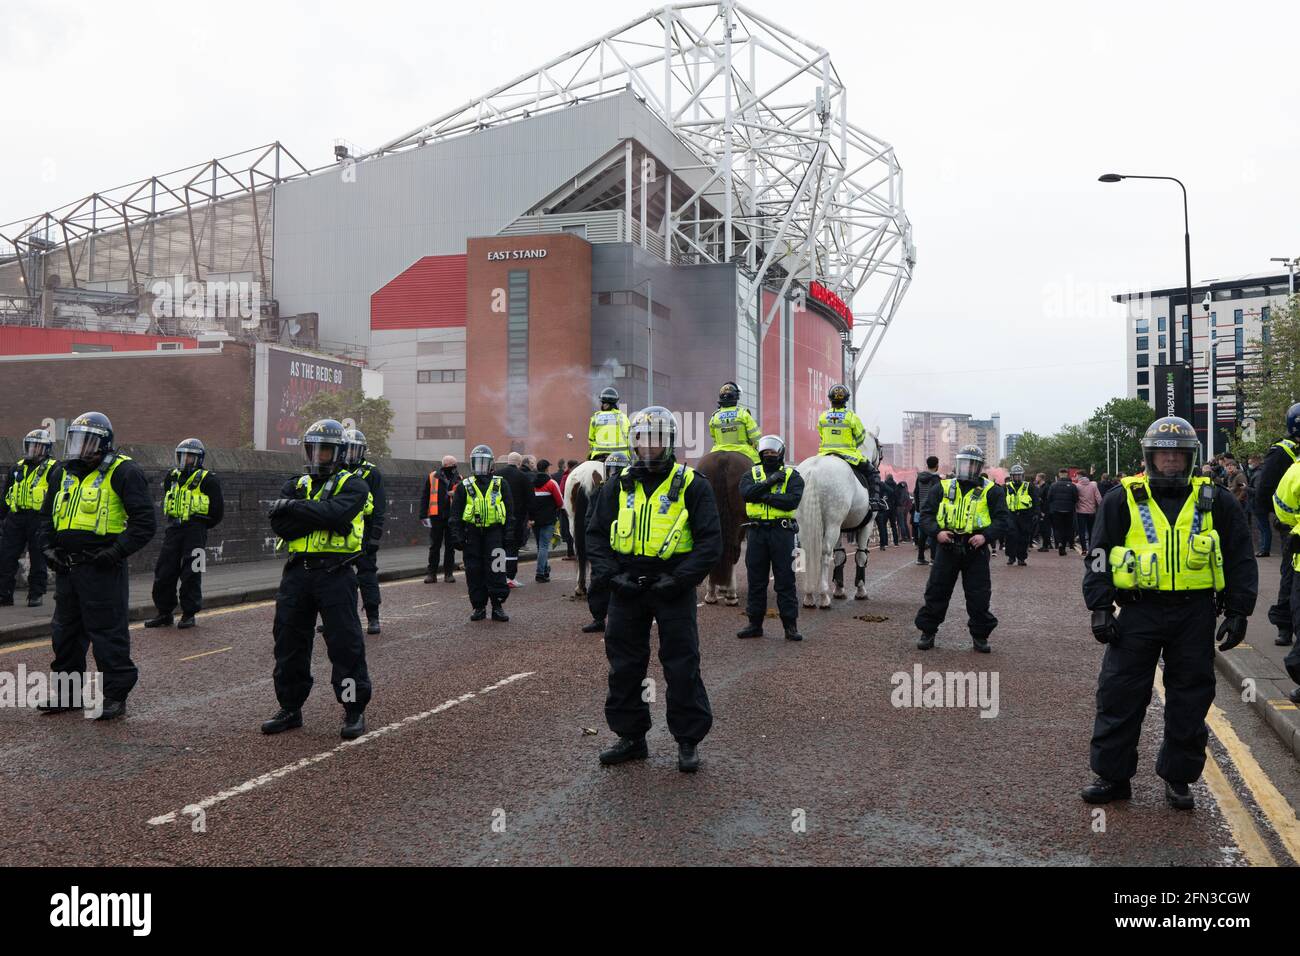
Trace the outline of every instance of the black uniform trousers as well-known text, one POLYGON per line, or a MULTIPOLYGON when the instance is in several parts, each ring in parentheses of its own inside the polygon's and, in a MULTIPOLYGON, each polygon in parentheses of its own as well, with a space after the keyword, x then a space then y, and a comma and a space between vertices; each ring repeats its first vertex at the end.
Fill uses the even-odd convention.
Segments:
POLYGON ((794 555, 796 544, 796 533, 793 527, 783 527, 778 522, 767 524, 751 524, 747 531, 745 561, 748 586, 746 612, 751 622, 760 622, 766 615, 769 569, 773 580, 779 614, 783 622, 794 623, 797 619, 799 606, 795 580, 794 555))
POLYGON ((987 638, 998 625, 997 618, 990 612, 991 586, 989 548, 985 546, 974 550, 964 546, 944 545, 940 543, 936 548, 924 595, 924 604, 915 617, 916 628, 924 634, 934 634, 945 619, 952 594, 959 576, 962 582, 968 617, 968 628, 973 638, 987 638))
POLYGON ((208 526, 196 521, 181 522, 172 521, 165 527, 162 545, 155 567, 152 600, 161 615, 171 614, 177 606, 177 586, 179 580, 179 605, 184 615, 193 615, 202 609, 202 572, 195 567, 204 567, 194 552, 205 548, 208 535, 208 526))
POLYGON ((606 621, 610 602, 610 592, 607 586, 593 580, 589 585, 587 591, 587 602, 593 621, 606 621))
POLYGON ((301 709, 312 688, 311 662, 317 614, 323 623, 323 635, 332 667, 331 680, 336 699, 348 709, 364 710, 371 697, 371 683, 367 668, 364 638, 357 609, 357 577, 351 566, 339 566, 333 555, 315 556, 293 558, 285 565, 277 595, 273 628, 275 665, 273 675, 276 696, 281 707, 291 710, 301 709), (305 561, 320 562, 326 566, 307 568, 305 561))
POLYGON ((447 520, 431 519, 429 531, 430 547, 427 567, 430 574, 437 574, 440 562, 445 575, 449 575, 454 572, 456 563, 455 552, 452 542, 447 520))
POLYGON ((651 623, 658 622, 659 656, 667 685, 667 722, 670 733, 680 743, 698 744, 709 732, 713 719, 708 696, 701 676, 695 588, 691 588, 668 601, 645 594, 631 598, 615 593, 611 596, 604 644, 609 664, 608 689, 605 712, 608 725, 619 737, 643 737, 652 725, 650 709, 643 686, 649 664, 651 623))
POLYGON ((1137 768, 1139 735, 1152 692, 1154 676, 1158 661, 1163 655, 1166 696, 1163 742, 1156 762, 1157 775, 1170 782, 1190 784, 1198 779, 1205 763, 1208 732, 1204 721, 1215 695, 1214 646, 1216 615, 1212 590, 1171 597, 1147 594, 1122 608, 1117 619, 1119 636, 1106 646, 1098 682, 1094 728, 1090 751, 1091 770, 1106 780, 1123 781, 1134 777, 1137 768))
POLYGON ((506 582, 506 552, 502 525, 483 528, 464 525, 464 564, 470 602, 475 609, 485 608, 490 598, 494 605, 502 603, 509 597, 509 588, 506 582))
POLYGON ((356 578, 362 602, 369 617, 376 617, 381 601, 381 596, 378 578, 377 547, 367 544, 355 563, 356 569, 356 578))
POLYGON ((1018 561, 1027 560, 1028 552, 1033 533, 1033 512, 1027 509, 1010 513, 1013 530, 1006 543, 1007 557, 1018 561))
POLYGON ((1283 540, 1281 549, 1280 582, 1277 602, 1269 608, 1268 619, 1274 626, 1293 634, 1298 633, 1293 622, 1294 611, 1300 605, 1293 600, 1296 577, 1293 568, 1292 562, 1298 540, 1297 536, 1290 533, 1288 528, 1283 528, 1283 540))
POLYGON ((46 592, 48 581, 47 563, 39 543, 40 514, 35 511, 10 512, 0 524, 0 599, 9 600, 13 599, 19 559, 24 551, 28 553, 30 564, 28 578, 28 598, 40 597, 46 592))
MULTIPOLYGON (((1296 536, 1288 534, 1286 543, 1283 549, 1282 562, 1283 580, 1291 585, 1288 597, 1288 607, 1293 617, 1289 624, 1293 633, 1300 633, 1300 621, 1295 620, 1300 609, 1300 575, 1293 573, 1291 564, 1292 544, 1296 536)), ((1300 685, 1300 642, 1295 642, 1284 659, 1284 665, 1288 674, 1293 681, 1300 685)), ((1270 609, 1269 617, 1272 621, 1274 609, 1270 609)))
POLYGON ((138 671, 130 656, 128 584, 130 575, 125 561, 109 569, 98 568, 88 562, 75 565, 69 572, 58 571, 55 576, 55 609, 51 624, 54 659, 51 670, 58 673, 85 673, 87 651, 92 648, 96 664, 101 674, 103 696, 109 700, 124 701, 138 680, 138 671))

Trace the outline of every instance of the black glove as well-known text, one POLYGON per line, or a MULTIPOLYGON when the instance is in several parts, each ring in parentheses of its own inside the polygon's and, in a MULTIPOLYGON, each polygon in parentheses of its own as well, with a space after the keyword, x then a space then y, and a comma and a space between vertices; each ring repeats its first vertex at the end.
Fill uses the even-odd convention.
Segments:
POLYGON ((1112 608, 1107 608, 1092 610, 1091 621, 1091 627, 1094 638, 1101 644, 1111 644, 1118 636, 1117 624, 1112 608))
POLYGON ((451 535, 450 538, 453 550, 458 551, 465 551, 465 538, 461 535, 451 535))
POLYGON ((1243 615, 1229 614, 1221 624, 1215 637, 1220 651, 1227 651, 1235 647, 1242 642, 1246 634, 1247 628, 1247 620, 1243 615))
POLYGON ((622 572, 610 578, 609 587, 613 592, 626 597, 637 597, 641 595, 644 589, 636 577, 627 572, 622 572))
POLYGON ((97 551, 91 555, 92 562, 97 569, 104 570, 111 570, 117 568, 122 562, 123 558, 119 549, 115 545, 97 551))
POLYGON ((671 574, 666 574, 658 577, 649 590, 652 596, 664 600, 671 600, 683 593, 686 588, 685 582, 671 574))
POLYGON ((275 515, 291 503, 294 499, 288 499, 283 498, 273 501, 270 505, 267 513, 269 518, 275 515))
POLYGON ((872 497, 870 501, 870 507, 873 512, 883 512, 889 510, 889 506, 882 496, 877 495, 872 497))
POLYGON ((49 547, 42 549, 42 553, 48 565, 56 569, 64 572, 68 571, 68 567, 65 562, 61 560, 55 550, 49 547))

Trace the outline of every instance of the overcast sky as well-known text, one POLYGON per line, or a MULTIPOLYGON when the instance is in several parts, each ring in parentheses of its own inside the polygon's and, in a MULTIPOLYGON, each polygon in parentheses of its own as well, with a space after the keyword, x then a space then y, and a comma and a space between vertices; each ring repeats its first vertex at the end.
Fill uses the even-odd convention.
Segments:
MULTIPOLYGON (((1293 62, 1300 7, 1292 3, 1095 2, 1085 5, 951 2, 899 3, 752 0, 752 8, 830 51, 850 94, 850 119, 896 146, 919 255, 914 283, 874 363, 859 407, 887 441, 899 440, 903 408, 1002 415, 1003 432, 1056 429, 1124 391, 1124 318, 1108 296, 1125 289, 1182 282, 1181 196, 1173 183, 1096 183, 1102 171, 1176 175, 1189 188, 1194 280, 1267 270, 1269 257, 1300 254, 1300 128, 1295 119, 1300 80, 1293 62)), ((336 137, 371 148, 650 9, 646 3, 611 0, 543 3, 490 0, 469 4, 396 2, 298 3, 228 0, 216 7, 170 3, 5 0, 0 43, 0 87, 9 92, 0 162, 0 223, 31 215, 96 191, 279 139, 310 168, 329 162, 336 137)))

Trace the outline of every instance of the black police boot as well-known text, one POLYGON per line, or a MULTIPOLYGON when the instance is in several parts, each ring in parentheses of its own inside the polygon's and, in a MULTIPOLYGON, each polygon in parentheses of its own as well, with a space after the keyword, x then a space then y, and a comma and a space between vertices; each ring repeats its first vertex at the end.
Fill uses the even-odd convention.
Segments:
POLYGON ((1024 559, 1020 559, 1016 562, 1019 566, 1023 567, 1027 566, 1027 561, 1024 559))
POLYGON ((443 581, 445 583, 454 583, 455 581, 454 575, 450 573, 444 574, 443 581))
POLYGON ((603 633, 605 630, 605 620, 594 620, 580 629, 584 633, 603 633))
POLYGON ((77 710, 83 709, 73 705, 67 705, 57 702, 47 700, 36 706, 37 711, 44 715, 52 715, 77 710))
POLYGON ((1185 783, 1174 783, 1166 781, 1165 786, 1165 797, 1168 804, 1174 809, 1188 811, 1193 810, 1195 805, 1194 798, 1190 791, 1189 785, 1185 783))
POLYGON ((495 622, 508 622, 510 618, 504 611, 501 603, 492 603, 491 619, 495 622))
POLYGON ((736 636, 739 638, 755 638, 762 637, 763 633, 762 622, 761 618, 757 619, 751 618, 749 626, 737 632, 736 636))
POLYGON ((145 628, 171 627, 175 621, 172 613, 165 613, 147 620, 143 623, 145 628))
POLYGON ((481 621, 485 619, 487 615, 486 609, 482 607, 478 608, 475 608, 470 618, 471 621, 481 621))
POLYGON ((28 607, 40 607, 43 602, 43 597, 39 594, 34 596, 29 596, 26 603, 28 607))
POLYGON ((1283 627, 1279 627, 1277 635, 1275 639, 1275 645, 1280 646, 1287 646, 1291 645, 1293 641, 1293 637, 1289 630, 1283 627))
POLYGON ((685 773, 693 773, 698 770, 700 763, 697 751, 697 744, 679 742, 678 770, 685 773))
POLYGON ((190 629, 196 626, 195 614, 183 614, 177 625, 178 630, 181 629, 190 629))
POLYGON ((620 737, 616 743, 599 754, 599 761, 602 765, 609 766, 620 764, 632 760, 648 759, 648 749, 645 738, 620 737))
POLYGON ((1007 566, 1011 566, 1015 564, 1017 560, 1013 557, 1008 557, 1007 566))
POLYGON ((916 565, 921 566, 925 566, 929 564, 929 562, 926 558, 918 556, 915 562, 916 565))
POLYGON ((782 619, 785 640, 794 641, 802 641, 804 637, 797 631, 797 620, 793 619, 782 619))
POLYGON ((430 583, 436 583, 438 579, 435 571, 429 571, 423 579, 423 583, 429 584, 430 583))
POLYGON ((269 735, 277 734, 288 730, 302 727, 303 723, 301 710, 292 710, 280 708, 272 718, 264 722, 261 726, 261 733, 269 735))
POLYGON ((377 635, 381 633, 378 607, 366 607, 367 625, 366 633, 369 635, 377 635))
POLYGON ((116 700, 105 698, 103 704, 101 713, 94 719, 97 721, 107 721, 120 718, 126 716, 126 704, 125 700, 116 700))
POLYGON ((916 644, 917 650, 929 650, 933 648, 935 643, 935 634, 929 633, 922 633, 917 640, 916 644))
POLYGON ((973 651, 986 654, 991 652, 991 648, 987 638, 973 637, 973 651))
POLYGON ((1083 800, 1090 804, 1105 804, 1115 800, 1126 800, 1131 798, 1131 785, 1129 781, 1111 781, 1098 776, 1091 784, 1083 789, 1080 794, 1083 800))
POLYGON ((357 739, 367 731, 363 711, 359 710, 345 709, 345 719, 340 732, 341 738, 345 740, 357 739))
POLYGON ((1290 701, 1296 704, 1300 705, 1300 687, 1296 687, 1288 696, 1290 701))

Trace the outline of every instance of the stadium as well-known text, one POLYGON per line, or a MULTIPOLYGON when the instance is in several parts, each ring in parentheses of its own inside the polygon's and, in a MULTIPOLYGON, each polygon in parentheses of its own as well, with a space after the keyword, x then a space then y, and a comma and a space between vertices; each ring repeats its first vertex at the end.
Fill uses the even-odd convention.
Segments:
POLYGON ((172 442, 180 432, 161 410, 215 395, 210 433, 226 446, 282 450, 297 441, 296 406, 318 389, 354 387, 388 398, 394 410, 393 457, 431 460, 448 453, 461 459, 474 443, 582 457, 594 393, 612 383, 629 409, 659 402, 680 413, 688 458, 708 451, 706 428, 720 382, 734 379, 765 430, 786 435, 796 460, 815 451, 815 421, 831 382, 859 384, 908 290, 916 257, 894 148, 850 120, 850 99, 828 51, 739 4, 690 3, 655 10, 368 150, 337 143, 331 165, 311 170, 280 142, 100 192, 0 228, 0 364, 31 402, 2 427, 19 435, 45 413, 59 428, 112 378, 130 375, 135 401, 113 414, 121 433, 143 442, 172 442))

